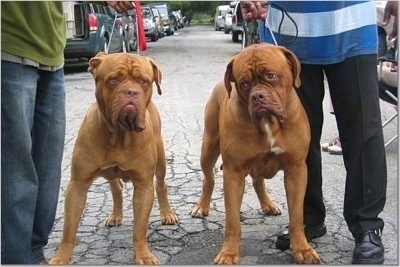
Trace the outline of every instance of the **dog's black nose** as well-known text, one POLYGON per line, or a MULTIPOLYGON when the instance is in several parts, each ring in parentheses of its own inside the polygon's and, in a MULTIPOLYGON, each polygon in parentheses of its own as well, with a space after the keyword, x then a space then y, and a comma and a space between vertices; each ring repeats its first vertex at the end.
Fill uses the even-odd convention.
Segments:
POLYGON ((251 100, 253 103, 257 103, 262 102, 264 101, 266 97, 265 93, 260 91, 256 91, 251 94, 251 100))
POLYGON ((138 96, 138 92, 134 89, 132 88, 128 88, 130 89, 126 89, 124 92, 127 96, 132 97, 134 97, 138 96))

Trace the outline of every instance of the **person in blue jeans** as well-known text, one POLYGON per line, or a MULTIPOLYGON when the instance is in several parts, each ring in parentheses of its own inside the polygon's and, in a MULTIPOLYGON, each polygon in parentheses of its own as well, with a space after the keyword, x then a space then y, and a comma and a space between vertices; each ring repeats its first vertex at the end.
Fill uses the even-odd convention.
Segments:
MULTIPOLYGON (((380 264, 384 262, 384 249, 381 238, 384 222, 379 216, 384 207, 386 199, 387 171, 378 92, 377 67, 377 52, 378 46, 375 7, 373 1, 276 1, 270 3, 255 1, 241 1, 243 17, 247 19, 263 19, 264 21, 260 30, 262 41, 284 46, 295 53, 301 63, 301 86, 297 91, 309 118, 311 133, 311 141, 307 159, 308 173, 308 182, 304 204, 304 214, 305 232, 308 240, 325 235, 327 231, 324 223, 326 214, 322 190, 322 169, 320 144, 323 122, 324 75, 327 79, 341 142, 344 164, 347 172, 346 179, 343 214, 349 229, 356 241, 352 257, 352 263, 367 264, 380 264)), ((290 245, 290 236, 287 228, 278 234, 275 246, 281 249, 288 249, 290 245)))
MULTIPOLYGON (((63 52, 66 39, 65 33, 66 29, 61 1, 51 2, 38 2, 2 1, 1 6, 1 264, 36 264, 46 262, 43 250, 46 244, 55 219, 61 176, 61 164, 63 155, 66 117, 65 112, 65 91, 63 65, 64 61, 63 52)), ((107 3, 119 12, 134 8, 130 2, 114 1, 107 3)))

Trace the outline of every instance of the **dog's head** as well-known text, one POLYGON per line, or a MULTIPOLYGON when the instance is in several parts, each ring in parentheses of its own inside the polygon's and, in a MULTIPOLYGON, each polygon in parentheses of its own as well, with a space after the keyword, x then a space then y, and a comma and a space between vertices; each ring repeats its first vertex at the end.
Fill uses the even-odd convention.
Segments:
POLYGON ((96 87, 96 99, 102 116, 105 120, 108 126, 124 131, 135 131, 139 132, 144 130, 146 126, 146 112, 148 104, 151 100, 153 88, 153 81, 156 85, 160 95, 162 91, 160 87, 162 75, 160 70, 152 59, 139 55, 123 53, 107 54, 100 52, 90 60, 88 71, 94 76, 96 87))
POLYGON ((231 95, 232 87, 231 81, 234 84, 241 102, 248 108, 252 120, 258 124, 264 116, 274 117, 282 124, 286 117, 286 110, 287 100, 290 95, 293 88, 298 88, 301 84, 299 76, 300 72, 300 64, 295 54, 283 47, 264 43, 262 44, 255 44, 247 47, 241 52, 233 58, 227 66, 225 77, 225 86, 228 90, 228 94, 231 95))

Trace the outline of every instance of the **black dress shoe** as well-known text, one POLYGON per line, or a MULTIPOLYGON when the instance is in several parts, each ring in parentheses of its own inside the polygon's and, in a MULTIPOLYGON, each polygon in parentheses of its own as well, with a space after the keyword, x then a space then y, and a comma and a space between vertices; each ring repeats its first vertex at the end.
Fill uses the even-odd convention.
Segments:
MULTIPOLYGON (((315 238, 320 237, 326 234, 327 232, 326 227, 324 223, 314 226, 305 226, 305 234, 308 242, 315 238)), ((290 245, 290 239, 288 225, 285 229, 278 234, 277 239, 275 243, 276 248, 283 250, 289 249, 290 245)))
POLYGON ((359 238, 356 240, 356 244, 353 253, 352 264, 383 264, 384 260, 384 248, 381 239, 381 230, 379 229, 377 230, 369 230, 361 234, 359 238))

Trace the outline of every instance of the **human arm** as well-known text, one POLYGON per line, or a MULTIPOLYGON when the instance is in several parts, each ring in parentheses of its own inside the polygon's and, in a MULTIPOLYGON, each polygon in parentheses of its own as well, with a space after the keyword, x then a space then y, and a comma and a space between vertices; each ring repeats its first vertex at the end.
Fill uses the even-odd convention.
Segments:
POLYGON ((240 2, 242 15, 244 19, 249 20, 262 19, 266 19, 266 12, 268 9, 268 1, 242 1, 240 2))
POLYGON ((385 8, 384 13, 383 21, 382 25, 384 26, 388 25, 393 15, 394 19, 392 31, 389 35, 389 39, 391 39, 397 36, 397 32, 398 18, 397 20, 398 12, 398 1, 388 1, 385 8))
POLYGON ((135 8, 135 7, 132 1, 105 1, 106 4, 111 7, 115 9, 118 13, 122 13, 128 10, 131 10, 135 8))

